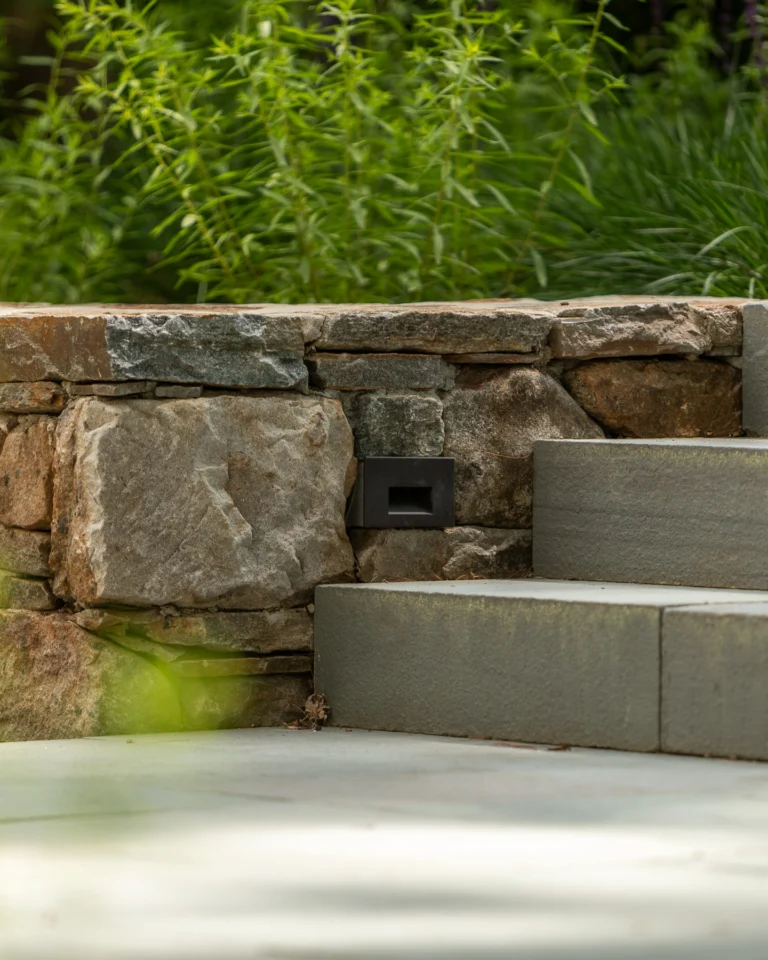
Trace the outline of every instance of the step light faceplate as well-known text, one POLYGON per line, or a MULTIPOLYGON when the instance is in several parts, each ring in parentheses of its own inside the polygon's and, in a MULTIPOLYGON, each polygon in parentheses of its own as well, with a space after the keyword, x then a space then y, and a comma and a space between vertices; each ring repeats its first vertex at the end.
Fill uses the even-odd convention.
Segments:
POLYGON ((357 484, 347 518, 348 526, 372 528, 446 528, 454 525, 454 459, 447 458, 372 457, 361 461, 357 484))

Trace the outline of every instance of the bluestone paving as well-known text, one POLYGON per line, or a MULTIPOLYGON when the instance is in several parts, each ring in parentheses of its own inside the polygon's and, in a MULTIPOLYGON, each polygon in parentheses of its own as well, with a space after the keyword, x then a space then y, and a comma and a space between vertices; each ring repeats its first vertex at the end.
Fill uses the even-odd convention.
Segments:
POLYGON ((508 960, 763 960, 768 953, 768 844, 768 766, 757 764, 588 750, 556 751, 498 743, 326 729, 320 732, 266 730, 0 745, 0 953, 4 960, 293 960, 508 960))

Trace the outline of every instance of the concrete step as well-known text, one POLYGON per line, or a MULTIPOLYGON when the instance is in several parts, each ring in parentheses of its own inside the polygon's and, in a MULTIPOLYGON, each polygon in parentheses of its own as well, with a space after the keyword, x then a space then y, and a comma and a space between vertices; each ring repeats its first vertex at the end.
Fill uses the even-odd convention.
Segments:
POLYGON ((316 689, 330 701, 332 724, 349 727, 649 751, 660 750, 662 725, 666 748, 683 752, 740 754, 742 736, 749 756, 755 756, 762 735, 764 757, 768 760, 768 704, 748 718, 740 709, 740 692, 748 680, 751 693, 742 700, 749 712, 768 681, 768 658, 757 640, 744 654, 732 684, 726 675, 716 690, 718 657, 728 641, 727 619, 708 644, 696 647, 696 618, 739 601, 739 617, 750 606, 766 611, 759 622, 768 655, 768 593, 606 583, 580 583, 533 579, 514 581, 469 581, 320 586, 316 592, 316 689), (729 733, 724 739, 707 710, 719 702, 728 718, 729 733), (662 663, 662 616, 671 622, 669 665, 662 663), (668 696, 662 697, 662 675, 669 687, 668 696), (675 620, 676 608, 686 608, 686 615, 675 620), (746 664, 754 657, 754 673, 746 664), (662 702, 668 714, 662 722, 662 702))
POLYGON ((740 438, 703 440, 629 440, 543 441, 536 444, 534 458, 534 510, 533 528, 534 574, 540 577, 768 590, 768 440, 740 438))

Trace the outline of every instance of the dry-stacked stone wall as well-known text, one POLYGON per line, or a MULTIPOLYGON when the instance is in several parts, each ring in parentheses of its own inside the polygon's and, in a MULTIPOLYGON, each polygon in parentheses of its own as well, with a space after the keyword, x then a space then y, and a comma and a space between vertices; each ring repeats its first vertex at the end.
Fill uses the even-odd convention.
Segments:
POLYGON ((298 719, 311 688, 312 600, 316 584, 341 581, 525 576, 530 572, 532 444, 542 438, 729 436, 741 434, 741 301, 609 298, 571 302, 501 301, 393 306, 253 307, 0 307, 0 740, 280 723, 298 719), (344 516, 361 456, 443 456, 456 458, 456 526, 447 530, 345 530, 344 516))

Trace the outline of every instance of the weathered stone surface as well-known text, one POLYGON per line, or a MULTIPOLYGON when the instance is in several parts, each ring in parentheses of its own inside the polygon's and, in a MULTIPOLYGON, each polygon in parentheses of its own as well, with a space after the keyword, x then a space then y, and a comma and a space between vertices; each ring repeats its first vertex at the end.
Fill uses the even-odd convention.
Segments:
POLYGON ((744 335, 743 354, 743 428, 751 434, 759 436, 768 436, 768 301, 746 305, 743 309, 744 335))
POLYGON ((642 438, 667 437, 738 436, 741 432, 741 374, 727 363, 676 361, 591 361, 567 372, 563 379, 570 393, 585 411, 606 429, 621 436, 642 438))
POLYGON ((0 414, 0 453, 1 453, 6 439, 11 431, 18 424, 18 417, 0 414))
POLYGON ((543 312, 508 301, 499 303, 478 302, 389 306, 348 307, 326 308, 327 313, 316 346, 321 350, 346 350, 415 351, 440 354, 503 352, 508 353, 530 353, 538 351, 545 343, 553 320, 543 312))
MULTIPOLYGON (((552 328, 551 344, 553 355, 557 358, 628 357, 673 354, 696 355, 711 349, 717 340, 727 339, 723 317, 712 318, 706 310, 697 309, 687 302, 668 302, 645 304, 625 304, 572 309, 573 315, 579 319, 558 319, 552 328)), ((566 317, 569 311, 562 311, 560 317, 566 317)))
POLYGON ((255 313, 211 308, 201 311, 165 308, 160 312, 145 308, 121 308, 119 315, 108 308, 81 308, 76 312, 61 308, 45 308, 45 312, 29 309, 0 311, 0 381, 62 380, 91 382, 98 381, 147 380, 263 388, 289 388, 306 383, 306 369, 303 362, 303 339, 298 325, 288 318, 259 316, 255 313))
POLYGON ((350 537, 357 559, 359 575, 364 582, 447 580, 481 578, 504 579, 528 576, 531 569, 531 533, 526 530, 505 530, 467 526, 436 530, 352 530, 350 537))
POLYGON ((18 414, 60 413, 66 405, 66 396, 60 385, 52 382, 43 381, 39 382, 5 383, 0 384, 0 411, 18 414))
POLYGON ((314 385, 324 389, 350 390, 401 389, 448 389, 453 379, 453 369, 439 357, 433 355, 405 354, 315 354, 309 363, 310 380, 314 385))
POLYGON ((53 417, 31 416, 21 418, 8 435, 0 453, 0 523, 10 526, 32 529, 48 529, 51 523, 52 495, 53 486, 52 471, 57 420, 53 417))
POLYGON ((708 439, 679 438, 675 439, 593 440, 571 443, 553 441, 537 443, 535 452, 534 569, 536 577, 768 590, 768 546, 763 525, 766 478, 768 474, 768 440, 741 438, 708 439))
POLYGON ((55 608, 55 599, 47 582, 43 580, 22 578, 0 570, 0 610, 15 609, 39 611, 49 611, 55 608))
POLYGON ((303 707, 312 690, 311 677, 302 675, 264 676, 262 677, 240 676, 205 679, 181 679, 177 681, 183 710, 185 727, 194 730, 240 728, 263 726, 279 726, 298 719, 303 715, 303 707))
POLYGON ((30 576, 48 577, 51 573, 49 563, 51 540, 50 535, 46 532, 26 530, 8 527, 0 524, 0 570, 30 576))
POLYGON ((359 456, 414 456, 432 457, 441 455, 444 443, 443 409, 441 401, 435 397, 410 394, 367 394, 360 397, 356 407, 355 426, 356 451, 359 456))
POLYGON ((765 679, 768 668, 768 603, 736 603, 685 607, 664 611, 662 631, 662 709, 661 715, 662 749, 666 752, 698 754, 764 760, 768 759, 768 699, 765 695, 765 679))
POLYGON ((455 388, 444 400, 444 417, 446 436, 444 456, 456 458, 456 518, 458 523, 517 528, 530 527, 532 506, 532 455, 534 441, 545 438, 595 438, 603 435, 599 427, 591 421, 562 387, 546 373, 531 369, 489 368, 469 371, 460 377, 455 388))
POLYGON ((202 396, 203 390, 201 386, 162 385, 161 385, 154 390, 155 396, 159 399, 196 399, 202 396))
POLYGON ((313 646, 313 621, 306 609, 249 612, 226 612, 176 616, 165 616, 159 611, 129 611, 86 609, 74 615, 74 620, 82 627, 107 638, 123 643, 129 637, 143 638, 154 643, 178 647, 182 655, 186 648, 205 648, 218 651, 267 654, 285 651, 311 651, 313 646))
POLYGON ((100 735, 151 732, 180 729, 182 724, 177 696, 172 686, 159 670, 145 659, 106 641, 95 639, 59 614, 46 615, 17 611, 5 611, 0 616, 0 741, 58 739, 100 735))
POLYGON ((545 354, 539 353, 518 354, 492 353, 466 353, 447 355, 444 359, 450 363, 470 365, 501 365, 505 364, 516 365, 531 365, 542 361, 545 354))
POLYGON ((737 304, 714 300, 710 302, 694 301, 691 305, 695 315, 705 318, 711 333, 712 341, 712 353, 729 354, 737 354, 741 352, 743 336, 742 307, 737 304))
POLYGON ((173 674, 185 678, 214 678, 238 676, 285 675, 296 674, 311 674, 313 665, 312 658, 308 656, 276 656, 271 657, 224 657, 200 659, 186 659, 173 663, 170 668, 173 674))
POLYGON ((653 751, 659 748, 660 614, 665 602, 695 602, 695 592, 637 588, 633 591, 611 584, 569 584, 522 579, 451 582, 346 585, 320 587, 316 597, 316 691, 328 697, 333 725, 429 734, 464 736, 653 751))
POLYGON ((155 385, 154 381, 138 380, 129 382, 113 383, 76 383, 66 382, 64 386, 68 394, 75 397, 83 397, 96 396, 110 398, 116 398, 139 395, 154 391, 155 385))
POLYGON ((354 480, 353 439, 340 405, 334 400, 286 395, 274 397, 217 397, 194 400, 77 401, 62 417, 58 439, 52 562, 57 593, 89 605, 116 603, 140 606, 218 607, 243 610, 290 606, 310 601, 316 584, 349 578, 354 559, 344 528, 345 501, 354 480))

